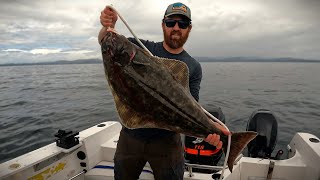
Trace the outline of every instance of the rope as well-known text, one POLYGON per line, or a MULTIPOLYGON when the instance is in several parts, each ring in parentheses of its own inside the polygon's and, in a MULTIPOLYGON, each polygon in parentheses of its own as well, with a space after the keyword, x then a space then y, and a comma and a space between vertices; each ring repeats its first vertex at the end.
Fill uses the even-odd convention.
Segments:
MULTIPOLYGON (((219 179, 220 180, 224 179, 223 178, 224 172, 226 168, 226 165, 229 157, 231 142, 231 134, 229 134, 228 137, 227 154, 226 152, 225 159, 221 175, 219 179)), ((226 129, 229 131, 229 130, 225 124, 223 123, 218 119, 211 114, 200 105, 202 109, 206 114, 207 115, 214 120, 224 127, 226 129)))
POLYGON ((131 33, 134 37, 144 50, 146 50, 152 57, 153 55, 144 45, 140 40, 135 34, 130 27, 126 21, 120 14, 112 5, 110 5, 106 6, 106 7, 110 8, 117 13, 119 17, 131 33))
MULTIPOLYGON (((154 56, 144 45, 136 35, 130 27, 126 21, 120 14, 112 5, 108 5, 107 7, 111 9, 117 13, 119 17, 131 33, 144 50, 145 50, 152 56, 154 56)), ((224 171, 225 170, 229 155, 230 151, 231 141, 231 134, 229 134, 228 137, 228 141, 227 152, 225 156, 225 159, 222 171, 220 178, 220 180, 222 180, 223 179, 224 171)), ((211 114, 206 110, 199 104, 202 109, 205 113, 207 115, 213 120, 217 122, 221 125, 226 129, 229 131, 229 130, 225 124, 223 123, 218 119, 211 114)))

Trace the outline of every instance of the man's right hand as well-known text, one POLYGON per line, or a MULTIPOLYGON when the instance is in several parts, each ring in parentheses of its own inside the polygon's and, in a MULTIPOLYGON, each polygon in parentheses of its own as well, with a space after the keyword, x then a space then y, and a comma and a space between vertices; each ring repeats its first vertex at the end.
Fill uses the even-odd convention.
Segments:
POLYGON ((100 21, 102 25, 103 26, 107 28, 109 27, 114 28, 117 20, 118 18, 118 16, 116 12, 109 7, 107 5, 107 8, 106 6, 102 12, 101 10, 100 21))

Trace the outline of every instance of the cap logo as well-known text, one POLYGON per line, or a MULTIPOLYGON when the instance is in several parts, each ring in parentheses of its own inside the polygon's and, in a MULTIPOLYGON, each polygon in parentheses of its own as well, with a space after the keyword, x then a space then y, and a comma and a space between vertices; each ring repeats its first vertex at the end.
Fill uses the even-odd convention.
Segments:
POLYGON ((172 10, 175 11, 179 11, 180 10, 185 12, 186 13, 187 12, 187 8, 184 4, 180 3, 177 3, 173 5, 172 10))

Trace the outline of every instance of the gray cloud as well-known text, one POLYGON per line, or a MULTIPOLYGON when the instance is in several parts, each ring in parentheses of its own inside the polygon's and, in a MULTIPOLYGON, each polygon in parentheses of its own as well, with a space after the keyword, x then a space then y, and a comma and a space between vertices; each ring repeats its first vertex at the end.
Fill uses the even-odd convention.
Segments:
MULTIPOLYGON (((192 9, 193 28, 186 46, 187 51, 194 56, 249 56, 272 57, 292 57, 299 58, 320 59, 320 24, 319 20, 320 0, 284 0, 280 1, 272 0, 265 1, 259 0, 219 0, 215 1, 205 0, 199 1, 189 0, 184 2, 192 9)), ((103 1, 94 0, 90 1, 80 0, 75 2, 59 0, 53 1, 45 1, 35 0, 31 1, 13 0, 1 0, 0 11, 0 63, 13 62, 20 62, 51 61, 64 59, 68 60, 86 58, 101 58, 100 49, 96 37, 101 26, 99 20, 100 12, 107 4, 103 1), (57 53, 37 54, 28 53, 36 49, 46 49, 50 52, 60 49, 57 53), (10 51, 15 48, 19 51, 10 51)), ((146 0, 132 1, 127 0, 123 1, 110 0, 109 3, 114 5, 140 38, 158 41, 162 40, 161 20, 166 6, 175 1, 150 1, 146 0)), ((132 36, 120 20, 116 26, 119 32, 127 36, 132 36)))
POLYGON ((205 55, 209 56, 213 55, 222 56, 251 56, 274 57, 280 56, 317 59, 320 59, 320 54, 318 53, 320 49, 319 42, 320 25, 317 19, 320 6, 313 7, 316 5, 320 5, 319 2, 312 1, 304 3, 297 1, 282 1, 279 3, 276 1, 267 1, 268 3, 257 1, 243 1, 241 5, 245 8, 238 7, 237 11, 233 11, 220 4, 211 5, 213 6, 211 15, 205 18, 197 19, 194 23, 195 29, 193 32, 192 41, 197 43, 192 43, 192 48, 189 46, 192 51, 198 55, 205 55), (213 40, 208 43, 208 39, 213 40))

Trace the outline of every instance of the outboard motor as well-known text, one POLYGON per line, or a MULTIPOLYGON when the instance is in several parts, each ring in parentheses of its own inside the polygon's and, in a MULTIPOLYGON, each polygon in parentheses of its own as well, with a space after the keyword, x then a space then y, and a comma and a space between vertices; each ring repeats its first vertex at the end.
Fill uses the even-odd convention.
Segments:
POLYGON ((248 145, 248 156, 256 158, 256 157, 261 158, 271 158, 271 155, 274 149, 276 144, 277 138, 278 125, 277 120, 273 113, 271 111, 263 109, 260 109, 253 112, 248 122, 246 131, 254 131, 258 133, 258 134, 255 139, 252 140, 248 145))

